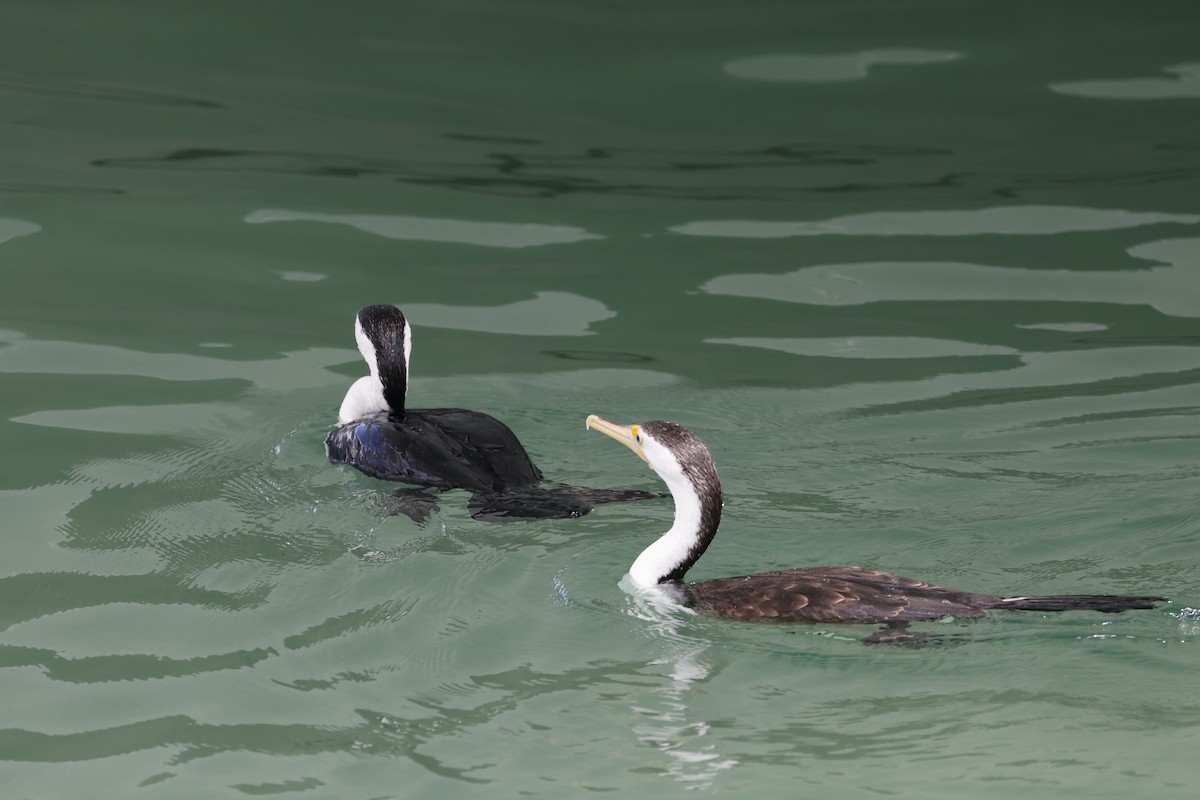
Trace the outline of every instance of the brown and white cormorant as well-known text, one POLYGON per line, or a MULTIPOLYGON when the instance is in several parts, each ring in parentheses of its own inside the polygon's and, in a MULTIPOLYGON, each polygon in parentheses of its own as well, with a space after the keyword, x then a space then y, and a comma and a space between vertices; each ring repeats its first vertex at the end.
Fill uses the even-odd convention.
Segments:
POLYGON ((1150 608, 1167 598, 1152 596, 1074 595, 1031 597, 1003 597, 942 587, 885 572, 853 566, 794 568, 685 584, 683 578, 711 544, 721 520, 723 501, 722 485, 708 447, 687 428, 674 422, 654 421, 625 426, 592 414, 586 418, 586 427, 600 431, 632 449, 663 479, 676 503, 673 527, 639 554, 628 574, 638 588, 661 587, 670 591, 682 604, 704 613, 737 620, 758 621, 884 624, 900 631, 907 622, 948 617, 974 617, 993 609, 1040 611, 1090 610, 1108 613, 1150 608))
MULTIPOLYGON (((582 517, 597 503, 654 498, 654 493, 556 486, 545 490, 539 486, 544 477, 510 428, 488 414, 458 408, 410 409, 405 406, 411 350, 411 329, 401 311, 393 305, 372 305, 359 310, 355 323, 355 339, 371 374, 354 381, 339 409, 339 426, 325 439, 330 462, 346 464, 379 479, 401 482, 436 490, 465 489, 471 493, 469 507, 475 518, 490 520, 582 517)), ((402 490, 396 493, 401 511, 421 522, 437 507, 434 495, 426 491, 402 490)))

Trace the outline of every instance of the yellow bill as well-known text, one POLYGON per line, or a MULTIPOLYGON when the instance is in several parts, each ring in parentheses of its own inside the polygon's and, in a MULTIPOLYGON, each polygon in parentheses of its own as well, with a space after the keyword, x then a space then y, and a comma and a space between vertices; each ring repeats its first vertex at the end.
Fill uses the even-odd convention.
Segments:
POLYGON ((648 462, 643 450, 641 426, 637 424, 629 425, 622 425, 593 414, 587 417, 585 423, 586 429, 594 429, 627 446, 644 461, 648 462))

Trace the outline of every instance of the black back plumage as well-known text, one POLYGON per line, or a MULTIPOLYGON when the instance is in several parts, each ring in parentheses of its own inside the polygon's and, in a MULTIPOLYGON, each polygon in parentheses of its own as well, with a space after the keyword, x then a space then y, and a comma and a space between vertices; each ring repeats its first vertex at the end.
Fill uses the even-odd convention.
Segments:
MULTIPOLYGON (((473 494, 468 505, 474 517, 491 520, 565 518, 582 516, 598 503, 655 498, 655 493, 626 490, 601 490, 562 486, 544 489, 539 486, 544 477, 512 430, 489 414, 457 408, 409 409, 406 405, 408 370, 408 324, 401 311, 392 305, 371 305, 360 310, 356 320, 371 348, 363 356, 375 362, 384 399, 389 409, 370 413, 340 425, 327 436, 326 447, 331 462, 348 465, 372 477, 438 490, 463 489, 473 494)), ((421 521, 437 506, 430 495, 418 497, 403 489, 394 496, 408 503, 397 509, 421 521)))
POLYGON ((542 479, 542 473, 532 462, 518 439, 508 427, 490 415, 465 409, 443 408, 437 409, 409 410, 399 415, 383 412, 354 421, 335 429, 326 440, 329 457, 334 463, 347 464, 375 478, 443 489, 460 488, 475 492, 495 493, 536 486, 542 479))

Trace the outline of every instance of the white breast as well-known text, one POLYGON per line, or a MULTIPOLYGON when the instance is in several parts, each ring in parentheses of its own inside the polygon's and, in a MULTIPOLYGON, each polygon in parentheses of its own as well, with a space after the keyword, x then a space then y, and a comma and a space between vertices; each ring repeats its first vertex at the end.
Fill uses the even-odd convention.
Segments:
POLYGON ((369 415, 390 409, 384 397, 382 383, 375 375, 361 377, 351 386, 344 399, 339 410, 339 424, 345 424, 369 415))

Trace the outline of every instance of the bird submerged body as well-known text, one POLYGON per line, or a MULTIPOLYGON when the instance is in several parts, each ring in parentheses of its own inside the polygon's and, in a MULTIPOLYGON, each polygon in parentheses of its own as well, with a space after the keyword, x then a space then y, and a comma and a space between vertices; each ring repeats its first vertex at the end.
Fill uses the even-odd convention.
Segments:
POLYGON ((474 517, 487 520, 563 518, 583 516, 599 503, 650 498, 657 495, 639 491, 589 489, 563 486, 542 487, 543 476, 511 429, 489 414, 457 408, 407 409, 406 404, 412 332, 400 310, 388 304, 363 307, 355 318, 355 339, 371 373, 351 385, 339 410, 339 426, 325 438, 329 461, 350 466, 368 475, 384 480, 411 484, 423 489, 397 491, 398 510, 421 522, 438 506, 431 490, 463 489, 471 493, 469 507, 474 517))
POLYGON ((642 589, 664 587, 683 604, 705 614, 745 621, 848 623, 901 625, 914 621, 979 616, 992 609, 1044 611, 1088 610, 1109 613, 1151 608, 1166 598, 1154 596, 1076 595, 1037 597, 1005 597, 959 590, 858 566, 794 568, 687 584, 682 579, 710 546, 721 520, 723 496, 720 480, 709 450, 695 434, 679 424, 659 420, 626 427, 592 414, 585 424, 628 446, 657 472, 671 492, 676 508, 673 526, 639 555, 628 572, 633 583, 642 589))

